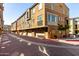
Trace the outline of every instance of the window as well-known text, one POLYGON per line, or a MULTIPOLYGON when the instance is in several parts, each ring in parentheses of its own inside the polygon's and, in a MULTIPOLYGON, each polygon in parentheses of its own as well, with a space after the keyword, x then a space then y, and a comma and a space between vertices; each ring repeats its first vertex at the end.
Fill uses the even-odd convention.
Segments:
POLYGON ((37 22, 38 26, 39 26, 43 25, 42 16, 43 15, 39 15, 38 18, 37 22))
POLYGON ((50 22, 55 22, 55 20, 56 16, 52 15, 51 16, 50 22))
POLYGON ((57 18, 55 17, 58 17, 52 14, 48 14, 47 19, 48 22, 55 22, 57 18))
POLYGON ((50 14, 48 14, 48 16, 46 17, 48 17, 47 21, 50 22, 50 14))
POLYGON ((77 25, 75 25, 75 29, 77 29, 77 25))
POLYGON ((42 3, 39 3, 39 7, 38 5, 39 10, 42 9, 42 3))

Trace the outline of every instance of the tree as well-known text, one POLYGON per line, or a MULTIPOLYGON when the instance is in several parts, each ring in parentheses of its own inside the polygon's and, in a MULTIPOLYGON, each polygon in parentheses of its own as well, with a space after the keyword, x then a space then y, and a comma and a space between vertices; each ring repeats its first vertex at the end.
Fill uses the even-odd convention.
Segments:
POLYGON ((65 26, 58 24, 58 29, 61 33, 61 37, 62 36, 62 32, 65 31, 65 36, 66 34, 66 30, 70 29, 69 28, 69 25, 67 23, 65 26))
POLYGON ((66 30, 65 29, 63 26, 63 25, 58 24, 58 29, 61 33, 61 38, 62 36, 62 31, 66 30))
POLYGON ((65 26, 64 26, 60 24, 58 24, 58 30, 61 31, 61 35, 62 35, 62 31, 65 31, 65 35, 66 35, 66 31, 70 28, 68 19, 70 18, 66 17, 65 18, 65 26))

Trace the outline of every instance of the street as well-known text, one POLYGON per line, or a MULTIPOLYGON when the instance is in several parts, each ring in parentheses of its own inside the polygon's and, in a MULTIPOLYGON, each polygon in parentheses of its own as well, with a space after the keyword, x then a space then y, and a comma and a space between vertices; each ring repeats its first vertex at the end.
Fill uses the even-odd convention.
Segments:
POLYGON ((78 56, 79 54, 79 46, 75 46, 67 44, 54 41, 46 40, 45 39, 43 40, 36 38, 29 37, 25 36, 19 36, 15 34, 9 33, 5 33, 1 35, 0 40, 0 56, 78 56))

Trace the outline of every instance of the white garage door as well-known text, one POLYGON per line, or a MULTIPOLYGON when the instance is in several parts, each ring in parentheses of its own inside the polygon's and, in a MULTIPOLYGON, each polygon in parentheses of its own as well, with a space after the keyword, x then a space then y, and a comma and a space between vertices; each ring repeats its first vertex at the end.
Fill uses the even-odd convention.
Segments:
POLYGON ((26 32, 23 32, 23 36, 27 35, 26 34, 26 32))
POLYGON ((32 36, 32 33, 28 33, 28 36, 32 36))
POLYGON ((36 33, 36 37, 43 39, 45 38, 45 34, 43 33, 36 33))
POLYGON ((22 32, 20 32, 20 35, 22 35, 22 32))

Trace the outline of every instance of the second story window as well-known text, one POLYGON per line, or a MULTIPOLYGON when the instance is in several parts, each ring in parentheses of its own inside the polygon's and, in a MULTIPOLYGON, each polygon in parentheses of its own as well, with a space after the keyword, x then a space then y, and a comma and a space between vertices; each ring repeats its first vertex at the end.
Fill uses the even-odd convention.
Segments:
POLYGON ((39 15, 37 21, 38 26, 39 26, 43 25, 42 16, 43 15, 39 15))
POLYGON ((56 20, 56 16, 52 14, 48 14, 47 18, 48 22, 55 22, 56 20))
POLYGON ((38 8, 39 10, 42 9, 42 3, 39 3, 38 8))
POLYGON ((58 24, 59 16, 56 15, 49 12, 47 14, 47 24, 50 25, 57 25, 58 24))

